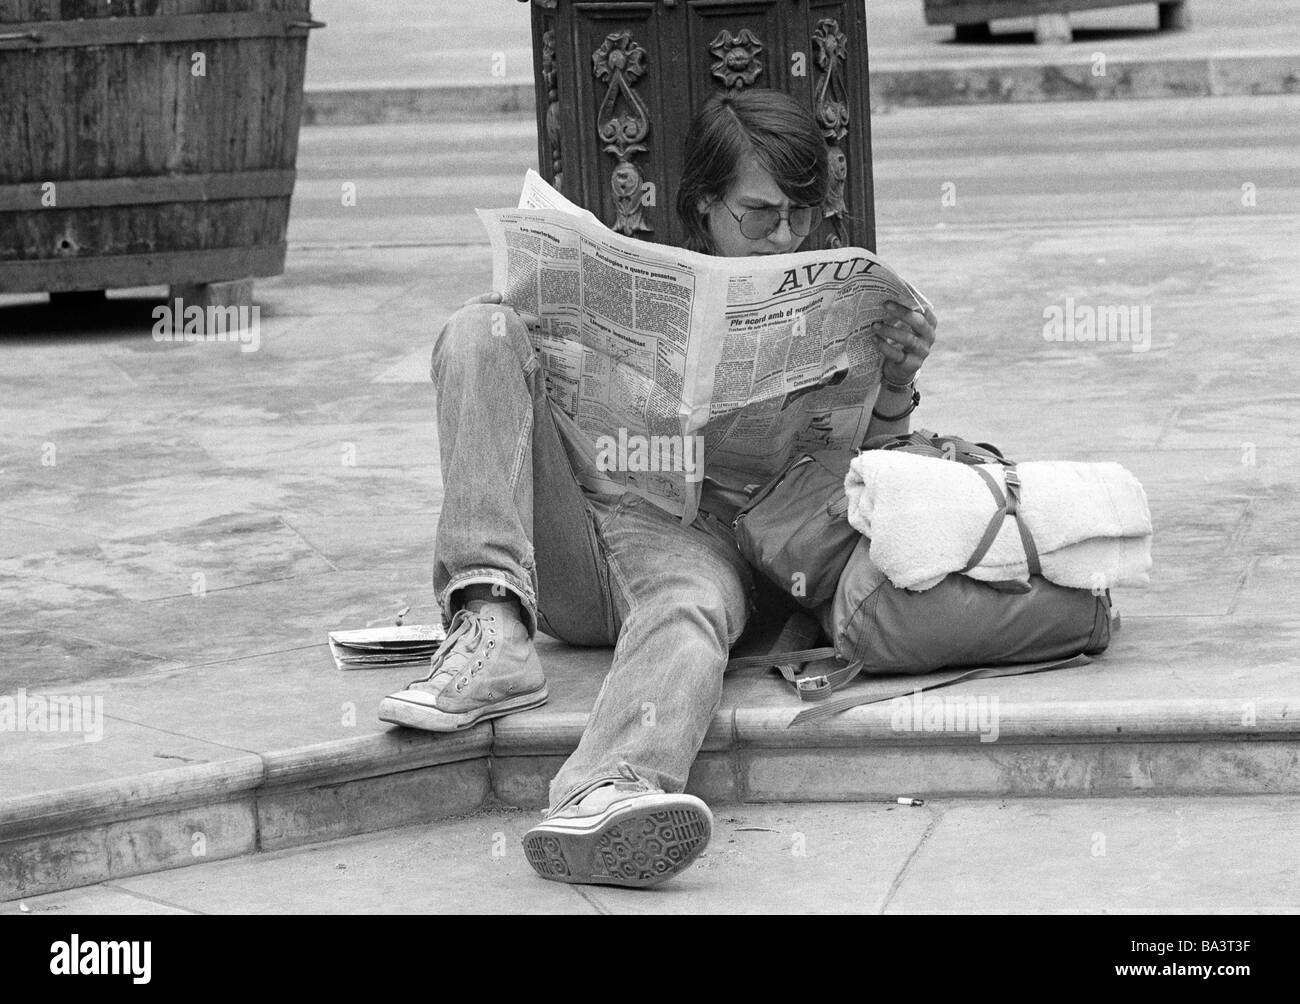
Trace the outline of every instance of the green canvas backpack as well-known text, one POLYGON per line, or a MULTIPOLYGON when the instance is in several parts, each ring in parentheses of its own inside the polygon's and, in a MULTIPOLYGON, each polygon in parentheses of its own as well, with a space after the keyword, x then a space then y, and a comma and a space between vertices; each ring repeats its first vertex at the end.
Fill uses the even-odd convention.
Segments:
MULTIPOLYGON (((944 684, 981 676, 1013 675, 1084 664, 1109 645, 1112 624, 1110 594, 1059 586, 1042 577, 1032 537, 1017 519, 1031 574, 1028 583, 986 583, 955 572, 923 593, 894 587, 869 558, 869 541, 848 523, 843 481, 853 454, 830 451, 799 457, 754 494, 733 520, 738 547, 752 564, 809 612, 792 615, 768 653, 732 659, 728 667, 775 666, 805 701, 825 702, 796 716, 796 723, 895 695, 829 698, 833 692, 862 673, 918 675, 956 668, 966 672, 945 676, 944 684)), ((898 449, 975 465, 997 502, 997 510, 965 568, 978 565, 1006 518, 1016 518, 1019 484, 1014 465, 994 447, 922 431, 867 441, 866 449, 898 449), (990 463, 1006 467, 1007 493, 980 465, 990 463)))

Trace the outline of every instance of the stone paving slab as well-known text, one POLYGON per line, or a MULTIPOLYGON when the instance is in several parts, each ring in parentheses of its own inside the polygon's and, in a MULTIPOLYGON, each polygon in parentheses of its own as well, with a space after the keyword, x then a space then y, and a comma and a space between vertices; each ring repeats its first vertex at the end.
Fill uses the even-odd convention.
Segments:
POLYGON ((1300 913, 1300 874, 1295 865, 1294 847, 1300 835, 1300 816, 1294 799, 1239 798, 1210 800, 1154 799, 1107 800, 1048 803, 1031 800, 1001 803, 954 805, 918 851, 887 912, 995 913, 1006 911, 1045 913, 1103 912, 1112 913, 1300 913))
POLYGON ((81 732, 0 732, 0 769, 5 777, 4 796, 0 801, 0 839, 14 834, 14 829, 53 831, 65 822, 77 825, 89 819, 110 818, 128 810, 124 802, 146 807, 155 804, 251 788, 260 782, 264 772, 260 759, 245 749, 197 739, 170 731, 161 720, 157 727, 105 717, 98 729, 81 732))
MULTIPOLYGON (((933 800, 919 808, 859 804, 715 805, 715 836, 698 862, 676 879, 647 891, 568 886, 539 879, 524 860, 519 837, 538 818, 535 813, 501 810, 236 860, 213 862, 23 900, 29 913, 71 915, 107 912, 296 913, 1002 913, 1300 913, 1300 877, 1294 862, 1300 802, 1297 798, 1224 797, 1216 798, 933 800)), ((19 901, 0 902, 0 915, 19 913, 19 901)))
POLYGON ((17 901, 10 901, 6 906, 6 913, 15 914, 39 913, 93 916, 191 915, 195 912, 166 903, 157 902, 145 896, 121 890, 108 883, 31 898, 38 906, 32 908, 27 901, 20 901, 26 910, 20 909, 17 901))
POLYGON ((847 814, 839 806, 721 806, 714 814, 718 833, 700 860, 673 882, 657 888, 651 896, 637 896, 637 891, 597 886, 586 891, 590 898, 605 914, 765 913, 777 908, 782 913, 816 914, 829 912, 878 913, 895 892, 896 880, 935 819, 930 811, 892 806, 859 806, 847 814))

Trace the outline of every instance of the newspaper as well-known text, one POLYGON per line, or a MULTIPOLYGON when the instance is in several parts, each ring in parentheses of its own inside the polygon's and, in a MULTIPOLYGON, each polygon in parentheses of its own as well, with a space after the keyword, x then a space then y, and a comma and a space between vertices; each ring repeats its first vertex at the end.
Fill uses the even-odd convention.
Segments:
POLYGON ((574 466, 584 484, 596 479, 603 490, 635 492, 689 523, 697 511, 701 481, 707 476, 724 487, 743 488, 775 474, 797 451, 857 447, 865 436, 880 378, 881 356, 868 327, 887 316, 882 304, 889 298, 912 307, 929 305, 923 296, 865 248, 844 248, 768 256, 718 257, 626 237, 605 227, 593 214, 573 204, 530 169, 517 209, 479 210, 494 252, 494 287, 515 310, 541 318, 530 334, 546 376, 548 396, 565 418, 571 452, 575 439, 583 452, 574 466))
POLYGON ((331 652, 339 669, 382 668, 397 666, 427 664, 446 636, 445 628, 441 624, 433 625, 400 625, 329 632, 327 636, 331 652))

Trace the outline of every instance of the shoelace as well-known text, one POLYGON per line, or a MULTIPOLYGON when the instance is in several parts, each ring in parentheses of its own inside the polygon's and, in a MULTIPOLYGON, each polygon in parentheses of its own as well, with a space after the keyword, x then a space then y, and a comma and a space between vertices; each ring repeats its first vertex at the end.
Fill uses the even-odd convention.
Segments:
POLYGON ((430 682, 439 672, 443 671, 442 664, 463 637, 468 640, 463 651, 467 654, 476 652, 483 635, 482 623, 477 613, 463 607, 453 617, 446 636, 443 642, 431 657, 430 671, 426 677, 413 681, 408 686, 420 683, 430 682))

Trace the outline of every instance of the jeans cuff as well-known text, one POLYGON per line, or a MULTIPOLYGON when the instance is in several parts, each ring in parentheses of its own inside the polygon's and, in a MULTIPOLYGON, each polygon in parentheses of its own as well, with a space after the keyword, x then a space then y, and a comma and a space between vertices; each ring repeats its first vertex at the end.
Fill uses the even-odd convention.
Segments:
POLYGON ((453 576, 438 598, 445 622, 449 623, 455 611, 451 606, 453 593, 472 585, 501 586, 519 599, 523 611, 525 624, 530 639, 534 639, 537 631, 536 599, 531 584, 523 583, 508 573, 489 568, 470 569, 453 576))

